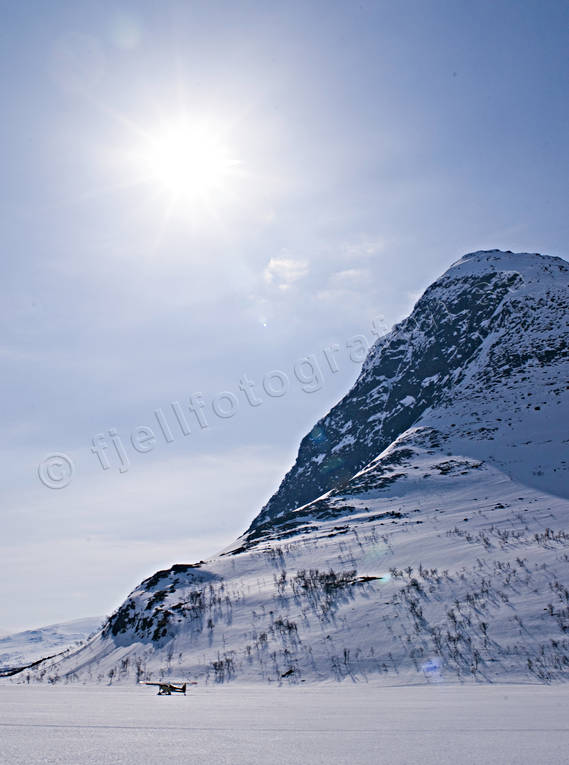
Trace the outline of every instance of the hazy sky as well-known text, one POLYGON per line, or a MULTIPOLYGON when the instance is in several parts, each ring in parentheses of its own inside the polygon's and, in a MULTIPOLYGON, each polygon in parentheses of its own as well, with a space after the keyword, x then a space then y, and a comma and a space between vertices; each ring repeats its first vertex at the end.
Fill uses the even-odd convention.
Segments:
MULTIPOLYGON (((391 324, 404 316, 425 287, 464 252, 495 247, 565 256, 569 253, 568 181, 569 169, 569 3, 559 0, 296 2, 38 2, 2 3, 0 42, 2 90, 0 206, 2 253, 2 486, 0 552, 0 630, 110 612, 141 579, 161 567, 207 557, 228 544, 247 526, 292 463, 299 439, 356 379, 364 335, 372 342, 372 322, 391 324), (53 452, 67 454, 75 469, 67 488, 49 489, 38 480, 38 464, 53 452), (99 433, 99 456, 90 450, 99 433)), ((51 484, 61 482, 66 465, 59 458, 42 473, 51 484)))

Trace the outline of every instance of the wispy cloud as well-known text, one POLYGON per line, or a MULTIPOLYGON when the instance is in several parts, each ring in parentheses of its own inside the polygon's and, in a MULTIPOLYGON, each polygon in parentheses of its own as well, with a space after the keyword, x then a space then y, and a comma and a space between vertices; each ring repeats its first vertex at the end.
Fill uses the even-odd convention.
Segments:
POLYGON ((380 237, 375 237, 363 236, 353 241, 346 242, 342 248, 345 255, 351 258, 368 258, 373 257, 385 251, 386 247, 386 241, 380 237))
POLYGON ((281 290, 287 290, 295 283, 307 275, 309 271, 309 265, 307 261, 292 258, 283 254, 281 257, 271 258, 263 273, 266 284, 275 286, 281 290))
POLYGON ((364 286, 365 281, 370 279, 370 274, 367 269, 355 268, 350 268, 334 272, 329 279, 329 284, 335 287, 345 288, 358 288, 364 286))

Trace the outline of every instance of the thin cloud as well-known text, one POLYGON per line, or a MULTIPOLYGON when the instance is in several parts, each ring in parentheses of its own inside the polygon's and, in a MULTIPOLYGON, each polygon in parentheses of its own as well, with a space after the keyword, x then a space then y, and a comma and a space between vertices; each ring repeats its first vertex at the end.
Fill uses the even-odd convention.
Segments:
POLYGON ((344 243, 343 251, 345 255, 351 258, 368 258, 373 257, 385 251, 386 247, 386 243, 383 238, 375 237, 362 237, 361 239, 344 243))
POLYGON ((370 279, 370 275, 367 269, 350 268, 335 272, 330 277, 329 284, 334 287, 346 289, 362 287, 365 283, 365 281, 370 279))
POLYGON ((271 258, 264 272, 264 278, 266 283, 282 290, 287 290, 293 284, 307 275, 309 271, 309 266, 307 260, 299 260, 287 257, 280 257, 276 258, 271 258))

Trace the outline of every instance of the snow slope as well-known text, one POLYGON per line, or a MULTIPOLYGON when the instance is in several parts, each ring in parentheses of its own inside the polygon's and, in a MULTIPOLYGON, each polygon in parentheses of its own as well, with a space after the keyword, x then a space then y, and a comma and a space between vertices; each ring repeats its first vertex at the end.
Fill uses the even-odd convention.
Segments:
POLYGON ((352 391, 302 440, 297 461, 276 493, 243 536, 211 561, 174 566, 143 581, 91 641, 61 659, 44 662, 29 679, 71 682, 198 678, 205 682, 254 681, 295 684, 313 680, 374 680, 389 684, 473 680, 477 682, 559 680, 569 677, 569 503, 567 455, 569 411, 569 265, 559 258, 493 251, 472 253, 456 263, 422 295, 410 317, 376 342, 352 391))

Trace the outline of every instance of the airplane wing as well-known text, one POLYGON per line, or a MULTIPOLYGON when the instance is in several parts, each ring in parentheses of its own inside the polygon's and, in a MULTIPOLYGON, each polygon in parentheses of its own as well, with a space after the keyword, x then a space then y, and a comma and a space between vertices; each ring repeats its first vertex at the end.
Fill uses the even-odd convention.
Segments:
MULTIPOLYGON (((171 687, 176 688, 177 685, 166 682, 154 682, 142 681, 138 684, 142 684, 150 686, 163 687, 171 687)), ((187 681, 186 684, 189 685, 196 685, 199 683, 196 681, 187 681)))

